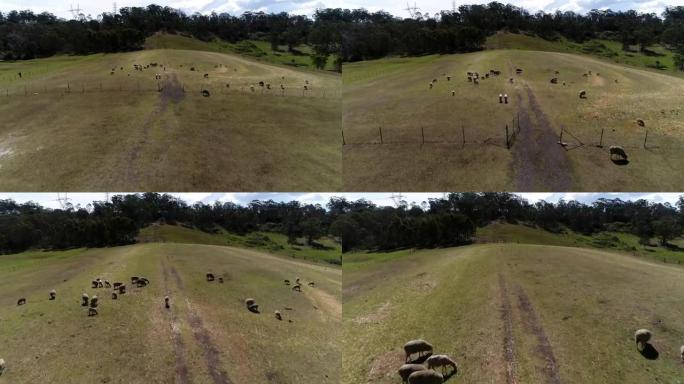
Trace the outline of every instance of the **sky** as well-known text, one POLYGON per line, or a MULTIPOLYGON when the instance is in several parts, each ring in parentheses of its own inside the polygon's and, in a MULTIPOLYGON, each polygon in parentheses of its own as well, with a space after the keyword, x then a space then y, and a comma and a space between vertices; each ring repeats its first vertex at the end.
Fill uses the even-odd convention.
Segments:
MULTIPOLYGON (((232 14, 240 14, 246 11, 284 12, 295 14, 312 15, 317 8, 364 8, 370 11, 385 10, 397 16, 408 17, 407 0, 156 0, 120 0, 116 2, 118 7, 145 6, 153 2, 157 4, 183 10, 187 13, 195 13, 226 12, 232 14)), ((504 2, 509 2, 533 12, 539 10, 550 12, 557 10, 565 10, 584 12, 594 9, 609 9, 618 10, 635 9, 639 11, 660 14, 667 6, 684 5, 684 0, 548 0, 520 0, 512 1, 498 0, 504 2)), ((90 15, 94 18, 103 12, 113 12, 114 0, 0 0, 0 11, 20 9, 30 9, 36 12, 48 11, 60 17, 71 18, 70 9, 80 7, 86 15, 90 15)), ((422 13, 434 14, 442 10, 465 4, 487 3, 491 0, 457 0, 453 2, 449 0, 408 0, 411 5, 416 5, 422 13)))
MULTIPOLYGON (((398 193, 385 192, 387 193, 170 193, 182 199, 190 204, 197 202, 212 203, 216 201, 231 202, 244 205, 254 200, 297 201, 304 203, 325 205, 332 196, 345 197, 349 200, 367 199, 380 206, 394 205, 393 194, 396 198, 398 193)), ((576 200, 588 204, 600 198, 619 198, 623 200, 633 200, 644 199, 654 202, 669 203, 674 205, 682 193, 516 193, 532 203, 543 200, 555 203, 562 199, 567 201, 576 200)), ((0 193, 0 199, 12 199, 20 203, 32 201, 48 208, 59 208, 61 204, 58 198, 64 198, 65 194, 49 193, 0 193)), ((107 196, 103 193, 69 193, 65 195, 71 204, 85 207, 93 201, 103 201, 107 196)), ((418 203, 425 202, 430 198, 441 198, 444 193, 402 193, 402 199, 410 203, 418 203)), ((110 193, 111 196, 120 193, 110 193)))

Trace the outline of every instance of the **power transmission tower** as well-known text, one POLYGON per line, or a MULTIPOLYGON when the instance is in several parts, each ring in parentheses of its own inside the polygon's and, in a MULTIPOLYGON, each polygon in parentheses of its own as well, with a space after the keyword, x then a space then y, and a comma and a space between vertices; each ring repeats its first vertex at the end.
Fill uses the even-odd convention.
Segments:
POLYGON ((411 6, 407 1, 407 8, 405 9, 409 14, 411 18, 416 18, 416 14, 417 16, 419 13, 419 8, 417 7, 415 1, 413 6, 411 6))
POLYGON ((113 14, 116 14, 117 12, 117 4, 115 1, 113 4, 113 14))
POLYGON ((392 199, 396 207, 399 207, 404 202, 404 198, 405 196, 400 192, 396 194, 394 193, 393 192, 389 199, 392 199))
POLYGON ((58 192, 56 201, 59 202, 60 205, 62 209, 67 209, 70 204, 69 201, 71 200, 68 196, 66 192, 62 195, 62 194, 58 192))

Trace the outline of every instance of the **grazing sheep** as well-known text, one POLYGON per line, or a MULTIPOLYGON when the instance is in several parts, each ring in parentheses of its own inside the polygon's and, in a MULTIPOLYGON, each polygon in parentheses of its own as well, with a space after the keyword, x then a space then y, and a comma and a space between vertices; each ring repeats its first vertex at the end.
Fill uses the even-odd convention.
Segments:
POLYGON ((514 81, 515 80, 511 77, 509 78, 509 82, 512 84, 514 81))
POLYGON ((82 306, 88 306, 89 301, 89 297, 88 294, 84 293, 82 296, 82 306))
POLYGON ((206 72, 203 76, 204 78, 208 78, 209 76, 208 72, 207 74, 206 72))
POLYGON ((447 370, 449 366, 453 367, 453 373, 457 373, 457 363, 447 355, 434 355, 429 357, 426 361, 428 369, 433 369, 436 367, 442 367, 442 374, 445 375, 447 370))
POLYGON ((105 280, 104 283, 105 288, 111 288, 111 283, 109 281, 105 280))
POLYGON ((555 77, 551 79, 550 82, 551 83, 553 84, 557 84, 558 82, 558 78, 555 77))
POLYGON ((18 307, 19 306, 26 304, 26 299, 24 298, 20 298, 17 303, 18 307))
POLYGON ((426 341, 421 339, 416 340, 412 340, 408 342, 404 345, 404 349, 406 356, 405 362, 408 362, 412 354, 417 353, 421 358, 425 352, 431 354, 433 349, 432 345, 426 341))
POLYGON ((104 286, 103 282, 99 277, 97 280, 97 288, 103 288, 104 286))
POLYGON ((433 84, 431 81, 429 84, 429 89, 432 89, 433 88, 433 84))
POLYGON ((119 288, 119 294, 125 294, 126 292, 126 287, 125 285, 121 285, 119 288))
POLYGON ((98 310, 96 308, 90 307, 88 311, 88 316, 94 316, 98 315, 98 310))
POLYGON ((230 88, 230 84, 228 82, 226 85, 226 88, 230 88))
POLYGON ((644 127, 645 125, 645 124, 644 120, 640 119, 637 119, 636 121, 637 125, 640 125, 638 126, 644 127))
POLYGON ((94 280, 90 283, 92 284, 91 288, 98 288, 99 284, 98 284, 97 280, 94 280))
POLYGON ((287 279, 284 280, 285 285, 290 285, 290 281, 287 279))
POLYGON ((164 300, 165 304, 165 308, 168 309, 170 308, 170 300, 169 296, 165 296, 164 300))
POLYGON ((555 73, 557 76, 560 72, 557 70, 555 70, 554 74, 555 73))
POLYGON ((308 286, 313 287, 315 286, 315 282, 312 281, 308 283, 308 286))
POLYGON ((112 292, 112 295, 111 296, 113 300, 117 300, 118 298, 118 296, 116 292, 112 292))
POLYGON ((473 78, 470 76, 468 76, 468 81, 471 82, 473 81, 473 78))
POLYGON ((98 306, 98 299, 97 295, 95 295, 91 298, 90 303, 90 307, 95 308, 98 306))
POLYGON ((285 90, 285 88, 283 84, 280 85, 281 90, 285 90))
POLYGON ((426 370, 425 366, 421 364, 404 364, 399 368, 398 373, 402 379, 402 382, 405 383, 408 381, 408 377, 414 372, 426 370))
POLYGON ((49 300, 55 300, 56 298, 56 290, 52 289, 49 293, 49 300))
POLYGON ((298 277, 296 277, 295 282, 296 284, 300 284, 300 278, 298 277))
POLYGON ((499 94, 499 103, 503 103, 503 94, 499 94))
POLYGON ((473 83, 476 85, 480 84, 479 83, 479 81, 477 77, 473 79, 473 83))
POLYGON ((447 76, 447 81, 450 81, 451 80, 451 76, 447 76))
POLYGON ((485 78, 489 78, 489 73, 486 73, 485 76, 485 78))
POLYGON ((210 97, 210 92, 207 90, 202 90, 201 93, 203 97, 210 97))
POLYGON ((506 94, 503 95, 504 100, 504 104, 508 104, 508 95, 506 94))
POLYGON ((132 277, 131 278, 131 284, 136 284, 139 278, 140 277, 134 276, 132 277))
POLYGON ((455 96, 455 90, 452 90, 451 92, 452 96, 455 96))
POLYGON ((294 291, 302 292, 301 291, 301 285, 297 284, 298 285, 294 285, 292 289, 294 291))
MULTIPOLYGON (((683 344, 680 348, 680 357, 683 364, 684 362, 684 346, 683 344)), ((0 361, 1 363, 1 359, 0 361)))
POLYGON ((619 82, 618 79, 615 79, 614 82, 617 83, 619 82))
POLYGON ((3 374, 6 369, 6 364, 5 360, 0 358, 0 377, 3 374))
POLYGON ((265 84, 263 81, 259 81, 259 83, 258 83, 260 87, 264 87, 264 83, 265 84))
POLYGON ((115 289, 118 289, 122 284, 121 282, 116 282, 113 284, 113 288, 115 289))
POLYGON ((270 83, 267 83, 266 86, 266 88, 270 90, 271 88, 271 87, 270 83))
POLYGON ((408 384, 442 384, 444 379, 442 375, 437 372, 430 370, 423 370, 421 371, 417 371, 410 374, 408 378, 408 384))
POLYGON ((195 67, 191 67, 190 70, 191 71, 195 71, 195 67))
POLYGON ((219 283, 222 284, 224 283, 224 279, 223 277, 219 277, 218 280, 219 283))
POLYGON ((523 71, 524 70, 520 68, 516 68, 516 74, 521 74, 523 71))
POLYGON ((214 281, 215 277, 213 273, 207 273, 206 276, 206 280, 209 282, 214 281))
POLYGON ((626 160, 628 157, 624 149, 620 146, 610 146, 609 149, 610 156, 611 160, 626 160), (617 159, 614 158, 616 155, 617 159))
POLYGON ((638 350, 642 350, 645 345, 651 339, 652 335, 651 331, 647 329, 640 329, 636 331, 634 336, 636 345, 638 350))
POLYGON ((588 98, 586 96, 586 90, 581 90, 579 93, 579 97, 580 99, 584 99, 588 98))
POLYGON ((273 313, 275 314, 275 318, 279 320, 282 320, 282 316, 280 312, 280 311, 277 310, 273 313))
POLYGON ((245 300, 245 303, 248 310, 255 313, 259 313, 258 308, 259 307, 258 304, 256 304, 255 300, 251 298, 249 298, 245 300))
POLYGON ((144 287, 148 285, 149 285, 149 280, 146 278, 142 277, 138 279, 137 283, 137 287, 144 287))

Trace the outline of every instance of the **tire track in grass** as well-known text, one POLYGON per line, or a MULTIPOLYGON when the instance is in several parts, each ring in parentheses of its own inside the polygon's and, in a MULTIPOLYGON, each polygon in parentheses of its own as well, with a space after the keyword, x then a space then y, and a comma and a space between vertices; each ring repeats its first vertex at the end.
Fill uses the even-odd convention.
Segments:
POLYGON ((534 335, 537 340, 537 346, 536 350, 537 354, 544 362, 544 374, 547 383, 556 384, 561 384, 561 380, 555 356, 550 342, 545 332, 538 316, 529 298, 523 288, 519 285, 515 283, 514 288, 518 303, 518 308, 521 312, 521 317, 526 330, 534 335))
MULTIPOLYGON (((188 384, 192 383, 186 361, 186 350, 185 345, 182 339, 178 320, 176 312, 173 307, 169 309, 170 317, 170 326, 173 337, 173 341, 175 356, 175 366, 176 382, 183 384, 188 384)), ((168 287, 169 271, 166 262, 162 262, 163 273, 164 277, 164 288, 167 295, 169 291, 168 287)))
POLYGON ((503 349, 504 359, 506 363, 506 384, 517 384, 517 381, 515 369, 515 358, 513 332, 512 307, 508 294, 508 292, 505 280, 502 274, 499 274, 499 285, 501 296, 502 305, 501 312, 501 318, 504 324, 504 332, 503 349))
MULTIPOLYGON (((204 355, 209 374, 215 384, 233 384, 225 371, 220 368, 220 353, 211 337, 209 332, 204 325, 202 319, 194 309, 188 298, 186 298, 186 305, 188 309, 188 319, 194 336, 204 355)), ((179 289, 184 292, 185 288, 184 284, 177 270, 172 266, 170 271, 174 278, 179 289)))

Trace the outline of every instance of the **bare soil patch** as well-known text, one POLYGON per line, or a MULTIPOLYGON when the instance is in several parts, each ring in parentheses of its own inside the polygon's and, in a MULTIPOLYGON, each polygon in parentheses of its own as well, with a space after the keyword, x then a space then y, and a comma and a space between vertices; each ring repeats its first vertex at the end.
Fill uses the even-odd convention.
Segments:
POLYGON ((390 302, 386 302, 383 304, 374 311, 368 314, 359 316, 352 321, 358 324, 376 324, 380 323, 388 316, 391 311, 391 306, 390 302))
POLYGON ((369 369, 367 377, 367 382, 372 382, 384 378, 394 378, 399 367, 405 363, 405 356, 402 350, 396 349, 383 354, 375 358, 372 362, 369 369))

